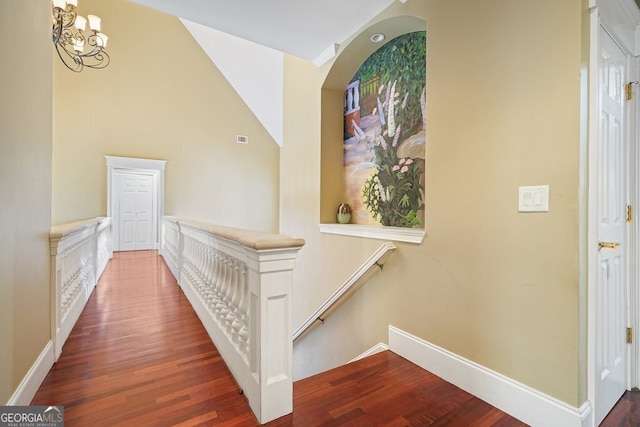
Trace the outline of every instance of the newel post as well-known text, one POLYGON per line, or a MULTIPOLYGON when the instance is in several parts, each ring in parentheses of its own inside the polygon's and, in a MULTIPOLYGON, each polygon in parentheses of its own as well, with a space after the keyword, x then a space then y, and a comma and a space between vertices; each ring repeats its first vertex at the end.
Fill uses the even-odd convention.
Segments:
POLYGON ((248 265, 250 300, 250 325, 249 368, 257 381, 259 389, 259 399, 249 399, 250 404, 260 423, 265 423, 292 412, 293 408, 292 344, 292 292, 293 272, 296 257, 300 247, 248 251, 248 265))

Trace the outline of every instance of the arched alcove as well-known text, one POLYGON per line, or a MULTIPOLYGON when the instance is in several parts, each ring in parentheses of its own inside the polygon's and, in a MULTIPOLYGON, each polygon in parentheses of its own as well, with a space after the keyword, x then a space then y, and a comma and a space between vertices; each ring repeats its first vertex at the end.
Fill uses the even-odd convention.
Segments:
POLYGON ((320 229, 324 232, 372 237, 392 238, 420 243, 424 235, 424 230, 413 229, 401 230, 400 234, 413 236, 407 239, 387 236, 390 230, 381 231, 381 227, 368 227, 374 230, 365 230, 360 226, 334 226, 336 222, 336 210, 343 201, 343 194, 345 186, 343 164, 344 122, 345 91, 349 83, 362 64, 376 51, 385 44, 371 42, 371 35, 378 33, 384 34, 386 43, 403 35, 419 31, 426 31, 426 23, 423 19, 410 16, 397 16, 376 23, 363 30, 347 45, 336 59, 328 73, 322 88, 321 105, 321 208, 320 217, 322 225, 320 229))

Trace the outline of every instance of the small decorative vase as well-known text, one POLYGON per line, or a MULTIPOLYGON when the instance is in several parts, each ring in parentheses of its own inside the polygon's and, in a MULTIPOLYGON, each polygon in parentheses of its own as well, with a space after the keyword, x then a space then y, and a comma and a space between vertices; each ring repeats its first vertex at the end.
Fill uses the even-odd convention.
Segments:
POLYGON ((347 224, 350 222, 351 218, 351 209, 349 205, 350 204, 343 203, 341 205, 340 203, 337 213, 337 219, 338 223, 343 224, 347 224))

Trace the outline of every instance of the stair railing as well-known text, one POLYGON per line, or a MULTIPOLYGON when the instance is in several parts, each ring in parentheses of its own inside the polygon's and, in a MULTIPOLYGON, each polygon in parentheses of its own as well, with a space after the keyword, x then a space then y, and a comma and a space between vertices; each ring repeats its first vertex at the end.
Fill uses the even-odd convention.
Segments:
POLYGON ((297 328, 293 334, 293 341, 298 339, 312 328, 319 324, 323 323, 327 316, 359 288, 364 283, 369 279, 371 274, 382 270, 385 263, 396 249, 396 246, 391 242, 385 242, 335 291, 332 295, 297 328))
POLYGON ((297 253, 304 244, 304 240, 280 235, 261 233, 169 217, 162 217, 160 253, 181 287, 231 372, 246 396, 253 412, 261 424, 291 413, 293 409, 291 315, 293 270, 297 253))
POLYGON ((51 253, 50 269, 51 273, 51 334, 54 351, 54 361, 58 360, 64 344, 112 255, 111 238, 112 222, 111 218, 100 217, 98 218, 52 227, 49 234, 51 253))

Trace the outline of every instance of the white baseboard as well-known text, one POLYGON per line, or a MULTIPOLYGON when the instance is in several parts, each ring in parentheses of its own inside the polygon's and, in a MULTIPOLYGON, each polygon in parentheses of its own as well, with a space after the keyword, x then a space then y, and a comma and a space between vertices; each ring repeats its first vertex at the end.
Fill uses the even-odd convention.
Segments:
POLYGON ((38 357, 21 382, 16 390, 7 403, 10 406, 26 406, 30 405, 33 398, 52 367, 54 363, 54 359, 53 344, 51 339, 46 345, 38 357))
POLYGON ((375 345, 369 349, 354 358, 347 363, 350 363, 356 361, 383 351, 385 351, 389 349, 388 345, 385 344, 381 342, 380 342, 375 345))
POLYGON ((589 400, 577 408, 478 364, 389 325, 389 349, 395 353, 505 412, 531 426, 552 427, 591 427, 593 414, 589 400))

